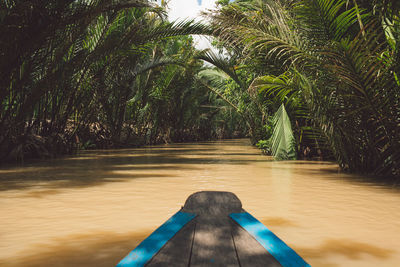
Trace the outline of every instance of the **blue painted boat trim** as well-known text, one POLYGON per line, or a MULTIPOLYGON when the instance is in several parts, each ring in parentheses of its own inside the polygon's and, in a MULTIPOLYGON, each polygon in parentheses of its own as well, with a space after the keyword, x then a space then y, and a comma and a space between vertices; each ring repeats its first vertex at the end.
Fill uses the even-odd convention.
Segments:
POLYGON ((285 267, 305 267, 310 265, 303 260, 297 253, 288 246, 272 232, 265 226, 250 214, 246 212, 241 213, 231 213, 230 217, 242 227, 260 243, 281 265, 285 267))
POLYGON ((175 214, 167 221, 152 233, 149 237, 144 240, 133 250, 123 259, 118 263, 117 267, 133 267, 144 266, 147 262, 151 260, 156 253, 185 225, 193 219, 196 215, 191 213, 187 213, 179 211, 175 214))

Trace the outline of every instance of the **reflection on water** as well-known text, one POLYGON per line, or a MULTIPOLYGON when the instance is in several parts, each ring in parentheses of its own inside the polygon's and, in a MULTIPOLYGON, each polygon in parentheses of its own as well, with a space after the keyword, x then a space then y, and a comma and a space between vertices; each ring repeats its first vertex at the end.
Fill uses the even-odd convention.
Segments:
POLYGON ((0 266, 113 266, 146 236, 180 208, 191 193, 202 190, 222 190, 235 192, 242 201, 244 207, 297 251, 313 266, 400 266, 400 193, 397 189, 353 181, 349 175, 339 173, 336 164, 298 161, 294 162, 276 162, 262 155, 245 140, 230 140, 230 141, 160 146, 148 148, 84 152, 80 156, 33 163, 21 167, 9 166, 0 169, 0 266))
POLYGON ((131 250, 132 246, 136 246, 152 232, 136 233, 130 233, 118 234, 111 232, 96 232, 89 234, 71 235, 54 239, 51 244, 41 244, 26 250, 17 257, 2 261, 0 259, 0 266, 7 267, 27 266, 32 267, 56 266, 60 267, 83 266, 89 266, 104 267, 115 266, 122 256, 131 250))

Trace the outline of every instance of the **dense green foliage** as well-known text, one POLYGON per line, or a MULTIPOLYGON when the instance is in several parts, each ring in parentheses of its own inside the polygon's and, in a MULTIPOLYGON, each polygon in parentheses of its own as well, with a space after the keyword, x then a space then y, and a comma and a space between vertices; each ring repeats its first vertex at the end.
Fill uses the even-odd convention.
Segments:
POLYGON ((146 1, 111 0, 27 1, 0 1, 0 104, 0 160, 17 159, 70 152, 77 148, 108 147, 148 144, 164 141, 177 141, 207 139, 213 137, 227 137, 241 126, 235 125, 231 131, 223 131, 226 122, 237 120, 237 116, 230 114, 230 109, 198 81, 197 75, 202 69, 202 61, 194 58, 195 51, 191 37, 184 37, 188 34, 209 34, 211 30, 207 26, 189 21, 171 23, 166 20, 164 9, 146 1))
POLYGON ((285 147, 290 157, 335 159, 343 169, 380 176, 400 176, 400 5, 398 1, 336 0, 255 0, 217 1, 217 9, 204 14, 210 21, 209 26, 191 21, 167 22, 164 8, 145 0, 85 0, 43 1, 1 0, 0 5, 0 160, 55 153, 66 153, 78 148, 107 147, 209 139, 247 135, 267 153, 277 153, 279 147, 285 147), (221 53, 196 50, 189 34, 213 35, 215 46, 221 53), (284 105, 286 111, 273 116, 284 105), (279 144, 286 136, 291 140, 279 144))
POLYGON ((253 82, 254 90, 265 97, 263 102, 269 107, 274 107, 278 104, 285 103, 291 116, 300 152, 305 146, 319 156, 332 154, 343 168, 364 173, 386 176, 400 176, 400 86, 398 78, 400 62, 400 35, 399 4, 395 1, 301 0, 277 1, 236 1, 230 4, 222 1, 219 9, 208 14, 221 43, 235 53, 243 66, 251 66, 253 74, 258 75, 253 82))

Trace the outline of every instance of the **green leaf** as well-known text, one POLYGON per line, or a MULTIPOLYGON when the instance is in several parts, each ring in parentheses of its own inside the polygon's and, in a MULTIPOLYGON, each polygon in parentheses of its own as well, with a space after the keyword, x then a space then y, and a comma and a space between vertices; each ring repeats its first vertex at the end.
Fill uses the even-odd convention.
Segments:
POLYGON ((272 146, 271 145, 272 155, 278 160, 292 160, 296 159, 296 150, 295 139, 292 132, 291 123, 287 113, 283 104, 282 104, 278 110, 275 114, 273 118, 273 122, 274 128, 273 133, 270 140, 271 140, 272 146))

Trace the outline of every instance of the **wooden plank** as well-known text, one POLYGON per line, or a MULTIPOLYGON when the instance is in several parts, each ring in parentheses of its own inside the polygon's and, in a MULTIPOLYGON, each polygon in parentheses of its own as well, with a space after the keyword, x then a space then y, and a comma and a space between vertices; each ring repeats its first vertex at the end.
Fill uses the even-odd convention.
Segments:
POLYGON ((143 241, 132 251, 123 259, 119 263, 117 267, 134 267, 142 266, 152 259, 153 256, 185 225, 195 217, 195 214, 188 213, 180 211, 174 215, 167 221, 157 229, 147 238, 143 241))
POLYGON ((242 227, 262 245, 282 266, 287 267, 309 267, 310 265, 303 260, 297 253, 288 246, 272 232, 260 222, 250 214, 246 212, 240 213, 233 213, 229 216, 242 227))
POLYGON ((253 237, 246 231, 236 223, 232 221, 232 234, 239 261, 241 267, 281 267, 282 265, 253 237))
POLYGON ((182 211, 194 213, 198 215, 194 238, 192 253, 190 260, 190 266, 228 266, 237 267, 239 264, 235 248, 232 237, 230 219, 228 215, 233 212, 242 212, 242 204, 235 194, 230 192, 208 191, 203 191, 192 194, 186 201, 182 211))
POLYGON ((195 218, 184 226, 174 237, 170 239, 152 259, 144 266, 149 267, 172 267, 170 266, 179 267, 185 267, 189 266, 189 262, 192 249, 192 246, 196 224, 196 218, 195 218))
POLYGON ((227 215, 227 216, 231 213, 237 213, 242 211, 242 206, 241 202, 236 195, 230 192, 216 191, 201 191, 190 195, 186 201, 182 211, 186 212, 193 213, 200 216, 204 214, 205 215, 227 215))
POLYGON ((193 248, 189 266, 217 266, 236 267, 240 266, 237 257, 234 244, 232 239, 231 230, 228 216, 206 216, 204 215, 198 218, 194 239, 193 248))

